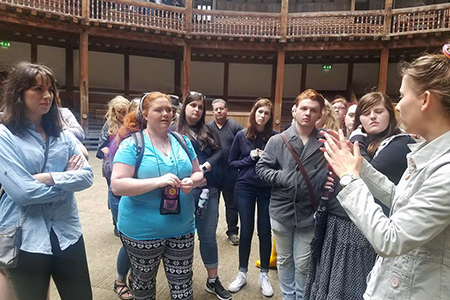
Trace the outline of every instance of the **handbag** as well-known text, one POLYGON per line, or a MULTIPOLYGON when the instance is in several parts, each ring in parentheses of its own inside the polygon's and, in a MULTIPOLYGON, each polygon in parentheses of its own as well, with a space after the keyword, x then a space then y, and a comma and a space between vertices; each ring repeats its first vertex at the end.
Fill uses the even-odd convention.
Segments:
MULTIPOLYGON (((18 264, 20 249, 22 241, 22 228, 28 213, 30 206, 28 206, 26 210, 22 216, 19 226, 11 227, 4 230, 0 233, 0 268, 6 269, 7 268, 15 268, 18 264)), ((49 137, 47 137, 46 140, 45 157, 44 164, 42 168, 41 173, 43 173, 45 169, 48 157, 49 143, 49 137)))
MULTIPOLYGON (((295 152, 292 146, 288 142, 286 137, 283 132, 281 135, 288 149, 295 160, 303 176, 309 192, 310 200, 315 211, 314 216, 314 233, 313 238, 311 242, 311 256, 316 259, 320 258, 320 256, 325 236, 327 222, 328 212, 327 208, 329 199, 329 191, 322 192, 321 199, 319 205, 316 202, 313 188, 310 181, 308 174, 304 168, 299 156, 295 152)), ((332 171, 329 165, 329 172, 332 171)))

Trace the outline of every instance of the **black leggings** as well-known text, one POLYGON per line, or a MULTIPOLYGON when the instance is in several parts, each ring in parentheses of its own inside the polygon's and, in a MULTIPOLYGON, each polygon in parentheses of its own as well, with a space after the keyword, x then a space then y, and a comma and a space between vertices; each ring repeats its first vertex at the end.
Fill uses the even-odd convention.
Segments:
POLYGON ((8 277, 11 282, 17 300, 45 300, 49 289, 50 275, 53 279, 62 300, 88 300, 92 299, 92 294, 83 237, 81 236, 77 242, 63 251, 60 248, 58 240, 52 229, 50 236, 53 255, 39 254, 20 251, 18 264, 16 268, 12 269, 5 269, 8 277))

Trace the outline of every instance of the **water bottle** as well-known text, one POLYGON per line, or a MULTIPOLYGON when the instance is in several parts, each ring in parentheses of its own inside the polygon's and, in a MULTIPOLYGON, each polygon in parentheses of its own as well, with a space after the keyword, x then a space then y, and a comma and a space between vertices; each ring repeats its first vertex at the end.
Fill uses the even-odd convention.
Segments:
POLYGON ((209 189, 207 188, 202 188, 201 194, 200 194, 198 203, 196 211, 196 215, 200 218, 202 218, 205 216, 207 207, 207 203, 209 198, 209 189))

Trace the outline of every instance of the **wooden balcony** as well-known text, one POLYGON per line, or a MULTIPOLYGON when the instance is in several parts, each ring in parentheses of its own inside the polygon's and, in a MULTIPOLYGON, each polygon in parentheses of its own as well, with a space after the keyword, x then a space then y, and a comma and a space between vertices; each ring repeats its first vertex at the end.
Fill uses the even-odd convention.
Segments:
POLYGON ((392 36, 421 34, 446 31, 450 31, 450 4, 433 5, 414 8, 389 10, 293 13, 285 15, 281 13, 260 13, 229 11, 210 11, 161 5, 140 1, 126 0, 0 0, 0 9, 19 12, 23 10, 29 10, 32 15, 44 14, 48 15, 56 15, 62 18, 73 18, 75 23, 80 22, 89 25, 94 25, 142 28, 146 31, 164 32, 186 37, 227 38, 233 37, 264 40, 269 39, 284 42, 299 38, 360 37, 368 36, 386 38, 392 36))

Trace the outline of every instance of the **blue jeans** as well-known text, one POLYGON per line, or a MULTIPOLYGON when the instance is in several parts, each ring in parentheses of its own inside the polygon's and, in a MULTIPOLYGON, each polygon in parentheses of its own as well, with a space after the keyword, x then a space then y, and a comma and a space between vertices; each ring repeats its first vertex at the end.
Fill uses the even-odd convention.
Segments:
POLYGON ((235 198, 240 218, 241 226, 239 245, 239 270, 243 272, 248 272, 248 262, 251 249, 251 243, 253 235, 255 222, 255 203, 258 207, 257 214, 257 228, 258 232, 261 267, 261 272, 268 272, 271 250, 271 229, 269 213, 269 205, 271 193, 270 189, 263 189, 255 187, 249 187, 246 189, 235 189, 235 198))
POLYGON ((271 218, 271 225, 275 238, 277 253, 277 264, 280 287, 283 295, 283 300, 299 300, 303 298, 305 282, 309 271, 310 251, 310 245, 314 232, 314 227, 298 228, 286 226, 271 218))
MULTIPOLYGON (((217 188, 208 186, 209 190, 209 199, 207 203, 207 208, 205 216, 202 218, 196 217, 196 227, 200 242, 200 252, 205 268, 210 269, 214 268, 218 266, 218 249, 216 235, 218 220, 218 212, 219 196, 217 188)), ((201 190, 197 188, 192 191, 196 202, 196 208, 201 190)))
MULTIPOLYGON (((119 251, 117 259, 117 279, 120 281, 125 281, 125 278, 131 266, 130 263, 129 259, 124 247, 122 246, 119 251)), ((121 197, 115 196, 109 188, 108 195, 108 202, 112 215, 114 224, 118 223, 117 222, 118 214, 118 208, 121 197)))

